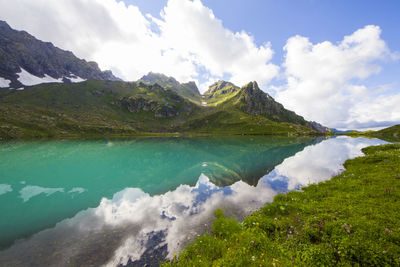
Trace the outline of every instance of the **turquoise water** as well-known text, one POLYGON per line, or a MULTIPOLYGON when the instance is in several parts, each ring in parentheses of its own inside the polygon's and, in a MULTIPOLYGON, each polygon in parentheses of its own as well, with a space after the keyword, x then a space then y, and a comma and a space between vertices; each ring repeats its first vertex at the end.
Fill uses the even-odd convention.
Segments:
POLYGON ((202 138, 151 138, 128 140, 14 142, 0 144, 0 243, 0 265, 9 266, 40 265, 44 266, 95 265, 108 263, 112 266, 130 261, 146 261, 145 257, 150 251, 162 258, 180 250, 185 242, 204 230, 201 226, 212 221, 212 210, 220 207, 233 216, 240 218, 271 200, 276 193, 297 189, 307 184, 328 179, 340 171, 345 160, 359 155, 362 147, 383 143, 377 139, 349 138, 344 137, 331 139, 248 137, 206 137, 202 138), (148 245, 150 240, 158 240, 157 246, 148 245))

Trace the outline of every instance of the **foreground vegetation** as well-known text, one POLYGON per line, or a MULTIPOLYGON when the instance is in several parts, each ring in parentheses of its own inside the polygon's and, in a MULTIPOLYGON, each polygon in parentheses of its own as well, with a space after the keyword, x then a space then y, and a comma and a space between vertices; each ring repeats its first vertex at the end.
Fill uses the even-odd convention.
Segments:
POLYGON ((221 210, 217 210, 211 233, 199 237, 183 251, 180 255, 164 265, 169 266, 400 266, 400 146, 394 144, 362 149, 367 156, 345 161, 346 171, 326 182, 305 187, 302 192, 296 191, 276 196, 274 201, 253 214, 240 223, 231 218, 225 218, 221 210))

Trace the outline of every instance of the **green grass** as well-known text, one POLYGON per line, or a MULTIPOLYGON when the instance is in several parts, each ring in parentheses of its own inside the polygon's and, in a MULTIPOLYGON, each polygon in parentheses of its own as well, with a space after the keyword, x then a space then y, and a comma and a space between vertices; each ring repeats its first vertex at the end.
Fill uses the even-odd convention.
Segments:
POLYGON ((266 116, 248 114, 233 104, 227 102, 216 107, 209 106, 205 107, 200 106, 170 90, 166 90, 161 87, 127 82, 118 82, 90 80, 75 84, 43 84, 31 87, 27 87, 22 91, 0 89, 0 139, 63 138, 81 138, 117 136, 164 135, 237 135, 247 134, 252 135, 284 135, 294 136, 315 134, 312 130, 299 124, 272 120, 266 116), (161 110, 173 110, 175 115, 161 118, 157 112, 161 110), (156 106, 156 110, 134 108, 140 103, 156 106))
POLYGON ((385 145, 362 149, 366 156, 346 161, 345 165, 346 169, 343 173, 325 182, 305 187, 302 192, 296 191, 276 196, 273 202, 255 212, 240 223, 231 218, 226 218, 219 209, 215 213, 216 217, 211 232, 199 237, 170 262, 164 263, 164 266, 400 266, 400 145, 385 145))
POLYGON ((204 96, 203 101, 207 102, 207 104, 212 106, 216 106, 232 98, 237 95, 240 91, 240 88, 230 83, 226 83, 226 85, 220 88, 219 88, 222 83, 221 81, 217 83, 216 83, 210 87, 208 91, 204 93, 204 96))
POLYGON ((281 122, 281 123, 272 121, 263 116, 251 115, 232 108, 225 109, 218 109, 211 112, 207 115, 204 115, 190 120, 182 125, 179 130, 183 132, 211 133, 216 134, 224 134, 228 135, 233 134, 273 135, 284 135, 291 136, 312 134, 312 130, 301 125, 281 122))
POLYGON ((375 137, 376 137, 390 141, 400 141, 400 124, 398 125, 397 125, 390 127, 374 132, 369 132, 368 135, 375 137))
POLYGON ((345 135, 353 137, 379 138, 386 141, 393 142, 400 142, 400 123, 399 125, 395 125, 378 131, 365 131, 363 132, 355 131, 347 133, 340 135, 345 135))

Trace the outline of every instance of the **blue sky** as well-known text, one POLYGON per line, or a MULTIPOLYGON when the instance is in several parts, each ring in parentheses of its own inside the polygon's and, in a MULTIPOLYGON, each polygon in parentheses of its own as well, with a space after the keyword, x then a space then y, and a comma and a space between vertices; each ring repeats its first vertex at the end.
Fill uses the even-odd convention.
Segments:
MULTIPOLYGON (((223 21, 224 26, 234 31, 244 30, 252 34, 257 44, 261 44, 265 42, 271 42, 276 52, 277 61, 283 56, 281 50, 288 38, 294 35, 308 36, 312 42, 321 42, 327 40, 334 42, 340 41, 346 35, 366 25, 372 24, 380 26, 383 30, 382 36, 387 42, 391 49, 400 51, 400 36, 399 32, 400 20, 400 0, 387 0, 383 1, 375 0, 261 0, 245 1, 241 0, 203 0, 204 5, 212 9, 217 18, 223 21)), ((137 6, 145 13, 158 17, 168 0, 122 0, 127 4, 132 4, 137 6)))
POLYGON ((317 121, 327 126, 343 129, 368 129, 393 125, 400 122, 400 36, 397 31, 400 24, 400 1, 394 0, 377 1, 365 0, 216 0, 47 0, 38 1, 24 0, 14 1, 0 0, 0 17, 16 29, 25 30, 42 40, 52 42, 58 47, 72 51, 79 57, 98 62, 101 69, 110 69, 118 76, 126 80, 135 80, 150 71, 163 73, 184 82, 194 80, 203 93, 211 83, 221 79, 229 80, 240 86, 255 79, 262 90, 270 94, 287 108, 292 110, 310 120, 317 121))
MULTIPOLYGON (((275 53, 272 62, 280 65, 284 60, 284 54, 283 48, 289 38, 295 35, 307 36, 313 44, 328 40, 334 43, 341 41, 343 37, 367 25, 379 25, 383 31, 381 37, 385 40, 389 48, 394 51, 400 51, 400 36, 399 32, 400 22, 400 0, 387 0, 383 1, 373 0, 255 0, 248 1, 238 0, 202 0, 204 5, 211 8, 217 18, 221 19, 225 27, 235 32, 244 30, 253 36, 256 44, 261 45, 266 42, 270 42, 275 53)), ((370 86, 377 86, 384 84, 390 84, 396 87, 400 86, 400 62, 384 62, 384 70, 380 74, 369 77, 367 81, 370 86)), ((161 10, 166 6, 168 0, 121 0, 128 5, 130 4, 138 6, 143 12, 159 18, 161 10)))

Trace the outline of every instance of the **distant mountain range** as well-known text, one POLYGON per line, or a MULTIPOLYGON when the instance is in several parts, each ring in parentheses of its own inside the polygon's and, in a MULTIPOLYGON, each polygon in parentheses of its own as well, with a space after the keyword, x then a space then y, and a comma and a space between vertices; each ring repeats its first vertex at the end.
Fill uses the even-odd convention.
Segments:
POLYGON ((111 71, 101 71, 96 62, 88 62, 82 59, 77 58, 72 52, 63 50, 56 47, 51 43, 41 41, 24 31, 19 31, 13 30, 5 21, 0 21, 0 87, 20 88, 24 86, 29 86, 47 82, 78 82, 89 79, 106 80, 121 80, 113 75, 111 71))
POLYGON ((286 109, 269 95, 261 90, 256 82, 251 82, 241 88, 229 82, 219 81, 214 83, 202 96, 194 82, 180 83, 175 78, 151 72, 135 82, 122 82, 109 71, 102 72, 95 63, 76 58, 72 53, 55 47, 50 43, 45 43, 22 31, 16 31, 0 20, 0 88, 0 126, 0 138, 5 139, 13 138, 54 137, 127 136, 149 134, 265 134, 292 135, 319 134, 331 130, 315 122, 309 122, 292 111, 286 109))
POLYGON ((339 133, 342 134, 354 132, 356 130, 340 130, 333 128, 330 129, 335 133, 339 133))

